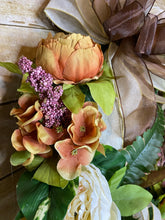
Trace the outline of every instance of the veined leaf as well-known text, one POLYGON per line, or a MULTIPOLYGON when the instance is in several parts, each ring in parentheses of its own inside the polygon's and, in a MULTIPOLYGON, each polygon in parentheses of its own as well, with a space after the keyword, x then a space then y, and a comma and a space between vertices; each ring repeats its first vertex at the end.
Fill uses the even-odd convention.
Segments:
POLYGON ((161 213, 163 219, 165 219, 165 194, 164 194, 160 196, 159 197, 159 203, 158 207, 161 213))
POLYGON ((16 151, 15 153, 11 155, 10 159, 10 163, 14 166, 17 166, 22 164, 23 163, 28 159, 29 159, 31 155, 30 152, 26 151, 16 151))
POLYGON ((75 191, 73 189, 73 185, 71 181, 64 189, 62 189, 58 187, 51 187, 49 193, 51 201, 51 205, 48 213, 48 217, 47 220, 60 220, 64 219, 65 213, 66 215, 67 208, 69 204, 75 195, 75 191))
POLYGON ((120 183, 122 179, 125 174, 126 170, 126 167, 124 167, 120 169, 115 172, 114 174, 110 179, 108 183, 109 183, 109 185, 111 193, 116 190, 120 183))
POLYGON ((107 145, 103 145, 105 149, 105 156, 97 152, 92 162, 92 163, 100 169, 102 173, 106 178, 109 182, 109 180, 114 173, 115 172, 121 168, 125 166, 125 161, 126 161, 124 156, 117 150, 113 148, 112 147, 107 145))
POLYGON ((15 220, 18 220, 23 219, 24 216, 22 212, 21 211, 20 209, 15 218, 15 220))
POLYGON ((96 103, 100 105, 100 106, 103 110, 105 114, 110 115, 113 109, 113 107, 115 99, 115 94, 113 85, 110 81, 104 80, 99 80, 95 81, 87 83, 88 86, 90 90, 92 97, 96 102, 96 103))
POLYGON ((26 166, 26 169, 31 172, 32 171, 35 169, 43 162, 44 158, 38 155, 34 155, 34 159, 33 159, 32 163, 26 166))
POLYGON ((63 90, 66 90, 71 88, 75 86, 71 84, 63 84, 63 90))
POLYGON ((135 214, 143 209, 147 206, 148 206, 152 199, 152 194, 148 192, 148 191, 137 185, 129 184, 120 187, 112 192, 112 198, 115 203, 119 209, 121 213, 122 216, 130 216, 134 214, 135 214))
POLYGON ((46 220, 46 219, 50 204, 50 199, 48 196, 39 206, 35 215, 34 220, 46 220))
POLYGON ((68 206, 75 194, 73 181, 70 182, 65 188, 66 189, 62 189, 58 187, 50 186, 46 184, 33 179, 33 172, 25 172, 21 177, 18 182, 17 187, 17 198, 20 210, 21 211, 17 214, 16 219, 19 220, 24 216, 27 220, 59 220, 64 218, 68 206))
POLYGON ((21 177, 18 182, 17 187, 17 199, 19 207, 21 211, 27 220, 32 220, 34 217, 38 207, 47 197, 49 192, 49 186, 46 184, 33 179, 32 178, 32 174, 34 173, 26 172, 21 176, 21 177))
POLYGON ((63 188, 67 185, 68 181, 62 178, 57 171, 56 167, 57 165, 57 160, 53 157, 48 160, 44 161, 41 165, 37 170, 34 175, 33 178, 37 180, 45 183, 52 186, 55 186, 63 188))
POLYGON ((62 100, 64 104, 70 111, 74 113, 78 113, 78 112, 83 105, 85 100, 85 96, 82 92, 80 88, 79 89, 78 85, 77 85, 70 87, 70 86, 65 88, 63 92, 62 99, 62 100))
POLYGON ((107 63, 104 63, 104 71, 102 76, 97 80, 86 83, 88 86, 93 99, 97 102, 96 103, 100 105, 100 106, 103 110, 105 114, 110 115, 112 112, 114 104, 116 93, 115 93, 113 85, 111 81, 112 77, 112 73, 110 68, 107 63))
POLYGON ((131 183, 139 184, 141 182, 141 178, 145 175, 145 173, 149 172, 154 169, 154 167, 158 158, 158 154, 160 151, 160 147, 161 147, 164 140, 163 135, 164 137, 164 130, 165 120, 163 112, 160 108, 158 112, 157 118, 152 128, 147 130, 143 135, 143 137, 138 136, 132 145, 127 146, 125 149, 121 151, 122 154, 126 159, 128 163, 126 173, 122 181, 122 185, 126 184, 131 183))
POLYGON ((10 62, 0 62, 0 66, 5 68, 11 72, 14 73, 21 74, 22 76, 22 72, 19 68, 18 65, 15 64, 10 62))

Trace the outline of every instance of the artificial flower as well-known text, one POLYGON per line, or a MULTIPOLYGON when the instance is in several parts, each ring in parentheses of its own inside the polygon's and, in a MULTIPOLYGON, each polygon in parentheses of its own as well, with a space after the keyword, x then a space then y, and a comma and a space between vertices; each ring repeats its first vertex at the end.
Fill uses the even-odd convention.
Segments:
MULTIPOLYGON (((13 147, 18 151, 24 151, 26 150, 32 154, 28 164, 32 161, 34 157, 32 155, 38 154, 44 157, 50 157, 52 154, 52 150, 50 146, 48 145, 52 145, 59 139, 64 135, 64 131, 59 133, 58 133, 56 129, 52 129, 44 127, 39 121, 42 120, 43 116, 42 112, 40 109, 40 105, 38 101, 37 96, 35 96, 31 94, 24 94, 18 99, 19 108, 13 108, 11 111, 11 115, 14 115, 18 120, 17 125, 18 123, 19 128, 14 131, 12 135, 11 140, 13 147)), ((27 166, 27 163, 23 163, 26 164, 27 166)))
POLYGON ((88 36, 83 36, 80 34, 74 34, 66 35, 62 33, 57 33, 53 38, 51 34, 48 35, 47 39, 44 39, 39 42, 36 55, 36 65, 41 66, 44 70, 52 75, 54 79, 56 84, 61 82, 64 83, 75 83, 87 81, 98 78, 102 73, 103 58, 103 54, 100 45, 94 43, 92 39, 88 36))
POLYGON ((71 139, 67 138, 67 139, 61 141, 57 141, 55 144, 55 148, 58 152, 61 158, 58 163, 57 166, 57 170, 59 173, 64 179, 71 180, 77 177, 81 172, 81 167, 89 164, 92 160, 94 156, 95 151, 97 148, 99 144, 99 142, 89 145, 85 145, 79 146, 75 145, 71 139))
POLYGON ((37 96, 30 94, 24 94, 19 98, 18 102, 19 108, 13 108, 10 113, 11 116, 15 116, 18 120, 17 125, 18 123, 19 127, 23 129, 25 133, 26 132, 29 133, 37 129, 35 127, 36 122, 37 122, 42 119, 43 115, 39 108, 40 108, 40 104, 39 104, 37 96))
POLYGON ((71 202, 68 207, 68 209, 65 217, 64 220, 75 220, 73 219, 80 220, 120 220, 121 218, 120 212, 115 204, 112 200, 112 199, 108 183, 105 178, 101 173, 99 169, 93 165, 89 165, 84 167, 80 175, 79 180, 79 186, 78 191, 76 195, 71 202))
POLYGON ((94 156, 95 151, 97 150, 104 154, 104 150, 103 146, 99 143, 99 139, 102 131, 106 129, 106 125, 102 119, 102 114, 98 111, 97 104, 93 102, 85 102, 84 105, 77 114, 73 113, 71 115, 72 121, 70 125, 68 126, 67 130, 71 138, 69 138, 55 142, 55 148, 58 152, 61 158, 57 165, 57 169, 61 176, 66 179, 70 180, 76 178, 80 174, 82 165, 88 165, 92 160, 94 156))
POLYGON ((25 57, 21 57, 18 62, 19 67, 24 75, 28 70, 28 76, 25 82, 23 82, 26 86, 28 82, 32 88, 31 92, 35 93, 34 92, 38 95, 40 106, 40 110, 42 111, 43 117, 42 122, 45 126, 49 128, 53 127, 57 127, 61 126, 63 118, 65 118, 66 120, 67 115, 70 116, 70 111, 66 108, 61 99, 62 93, 63 95, 63 90, 61 85, 55 86, 53 83, 53 79, 52 75, 46 72, 45 71, 41 66, 35 68, 31 68, 32 62, 25 57))
MULTIPOLYGON (((74 27, 76 32, 85 32, 98 42, 104 44, 109 44, 107 59, 115 77, 115 85, 117 96, 116 108, 114 108, 115 114, 119 119, 117 121, 122 122, 117 126, 120 133, 118 139, 124 139, 124 142, 118 141, 115 144, 121 143, 117 148, 121 148, 130 144, 135 140, 136 136, 142 135, 146 129, 151 128, 155 120, 156 112, 156 102, 164 104, 165 100, 162 96, 154 94, 154 87, 164 92, 165 92, 164 79, 165 79, 164 52, 165 54, 164 39, 165 25, 164 6, 160 0, 142 0, 128 0, 116 1, 96 0, 92 1, 88 0, 85 5, 83 0, 76 0, 72 1, 68 0, 66 5, 63 8, 58 2, 50 1, 45 10, 46 15, 59 27, 68 32, 72 32, 71 23, 74 19, 76 25, 74 27), (59 22, 66 17, 67 17, 66 23, 59 22), (131 99, 133 95, 135 99, 131 99), (58 13, 59 9, 61 13, 58 13)), ((112 117, 107 117, 104 121, 111 121, 112 126, 112 130, 116 130, 116 124, 112 123, 112 117)), ((113 145, 114 141, 108 143, 113 145)))
POLYGON ((76 114, 72 113, 71 118, 72 116, 72 122, 68 127, 68 134, 69 132, 71 138, 75 144, 80 145, 90 144, 95 142, 98 141, 101 135, 101 132, 106 129, 106 126, 103 120, 102 121, 102 116, 100 112, 99 112, 97 108, 97 104, 92 102, 85 102, 84 105, 80 111, 76 114))

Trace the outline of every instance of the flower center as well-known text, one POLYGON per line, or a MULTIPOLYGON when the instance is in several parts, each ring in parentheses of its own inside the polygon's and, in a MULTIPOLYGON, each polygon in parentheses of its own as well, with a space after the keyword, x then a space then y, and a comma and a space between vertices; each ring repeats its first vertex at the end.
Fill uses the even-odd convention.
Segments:
POLYGON ((72 154, 72 156, 77 155, 78 152, 77 149, 75 149, 71 152, 72 154))
POLYGON ((86 132, 86 130, 85 126, 80 126, 80 132, 86 132))

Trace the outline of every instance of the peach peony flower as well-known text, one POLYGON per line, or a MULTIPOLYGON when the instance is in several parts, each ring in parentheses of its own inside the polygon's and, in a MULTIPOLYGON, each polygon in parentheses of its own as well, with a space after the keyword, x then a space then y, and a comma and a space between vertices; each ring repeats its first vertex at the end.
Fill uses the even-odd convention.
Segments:
POLYGON ((14 148, 18 151, 23 151, 28 150, 31 154, 31 158, 22 165, 27 165, 31 163, 34 158, 34 155, 37 154, 41 155, 43 157, 50 157, 52 154, 52 150, 50 146, 48 145, 53 145, 57 140, 61 138, 64 134, 63 132, 57 133, 58 132, 54 129, 46 128, 38 121, 42 119, 43 115, 41 111, 40 110, 40 105, 38 101, 37 96, 35 96, 31 94, 24 94, 19 98, 18 103, 20 107, 18 108, 13 108, 11 111, 10 115, 14 115, 18 120, 17 124, 19 125, 19 128, 14 131, 11 137, 11 141, 14 148))
POLYGON ((102 116, 100 112, 99 112, 97 108, 97 104, 93 102, 86 102, 81 110, 80 110, 78 114, 72 114, 72 122, 69 126, 68 129, 68 133, 69 133, 71 138, 75 144, 80 145, 84 145, 93 143, 99 140, 99 139, 101 135, 101 131, 105 130, 106 128, 106 126, 103 120, 102 121, 102 116))
POLYGON ((62 33, 57 33, 53 38, 51 34, 48 35, 47 39, 44 39, 39 42, 36 55, 36 64, 41 67, 47 72, 53 75, 56 84, 63 82, 70 84, 82 82, 91 80, 96 79, 102 75, 103 55, 100 45, 96 44, 92 40, 89 36, 83 36, 80 34, 72 34, 66 35, 62 33))
POLYGON ((56 142, 55 147, 61 157, 57 165, 57 169, 60 175, 64 178, 68 180, 71 180, 77 177, 81 173, 81 169, 82 165, 88 165, 92 160, 94 156, 95 151, 99 144, 99 142, 89 145, 78 146, 73 143, 71 139, 67 138, 69 139, 64 139, 66 140, 56 142))

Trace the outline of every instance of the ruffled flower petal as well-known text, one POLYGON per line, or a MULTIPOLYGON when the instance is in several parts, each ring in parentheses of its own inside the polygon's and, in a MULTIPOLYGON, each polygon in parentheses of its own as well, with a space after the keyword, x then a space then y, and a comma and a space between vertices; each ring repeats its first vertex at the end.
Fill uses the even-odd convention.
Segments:
POLYGON ((23 144, 22 134, 21 133, 20 129, 16 129, 13 133, 11 137, 11 141, 14 148, 18 151, 22 151, 26 150, 26 149, 23 144))
POLYGON ((76 83, 88 81, 100 77, 102 74, 102 67, 104 58, 102 53, 101 46, 92 41, 89 36, 85 36, 78 34, 72 33, 74 34, 64 35, 59 34, 56 38, 49 35, 47 39, 41 41, 38 46, 36 56, 36 63, 38 66, 42 66, 42 68, 52 75, 56 83, 65 82, 72 84, 72 83, 76 83))
POLYGON ((72 122, 69 126, 68 129, 68 133, 69 133, 71 138, 75 144, 80 145, 84 145, 93 143, 97 141, 100 137, 101 133, 106 127, 102 119, 101 118, 102 116, 94 106, 93 107, 89 101, 89 106, 88 103, 85 103, 84 107, 80 110, 78 114, 72 114, 72 122))
POLYGON ((48 153, 50 150, 51 152, 51 150, 50 146, 48 146, 42 143, 39 143, 37 140, 30 136, 24 136, 23 139, 23 144, 28 151, 33 154, 39 154, 48 153))
POLYGON ((65 217, 64 220, 74 220, 76 215, 76 219, 81 220, 89 220, 87 219, 96 220, 120 220, 121 216, 120 212, 115 204, 112 200, 112 199, 108 183, 105 178, 101 173, 99 169, 93 165, 89 165, 84 167, 83 168, 79 178, 79 189, 76 195, 71 202, 68 207, 68 209, 65 217))
POLYGON ((89 147, 91 146, 81 146, 81 147, 74 144, 71 139, 64 139, 66 140, 56 142, 55 147, 55 148, 58 152, 61 158, 58 163, 57 165, 57 169, 61 176, 66 179, 70 180, 73 179, 79 175, 81 170, 81 165, 88 165, 92 160, 94 156, 95 151, 91 150, 93 149, 89 147))
POLYGON ((56 129, 52 129, 44 127, 42 124, 38 123, 36 123, 36 124, 38 139, 39 140, 43 143, 48 145, 52 145, 63 136, 64 132, 57 132, 56 129))

